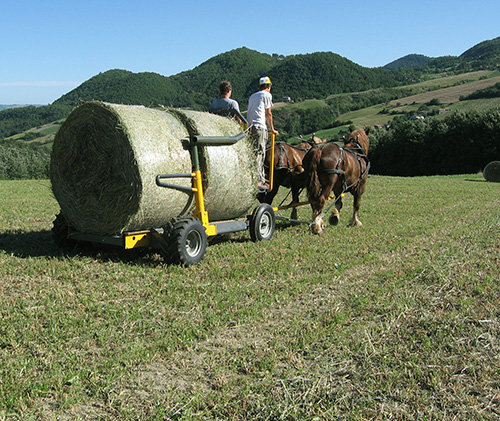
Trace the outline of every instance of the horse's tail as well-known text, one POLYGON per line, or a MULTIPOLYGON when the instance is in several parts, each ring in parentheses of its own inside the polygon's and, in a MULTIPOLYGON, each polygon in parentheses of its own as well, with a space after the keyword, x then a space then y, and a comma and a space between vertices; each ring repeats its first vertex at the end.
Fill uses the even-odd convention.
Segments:
POLYGON ((317 200, 321 193, 321 184, 318 175, 318 167, 320 162, 322 150, 317 148, 311 148, 305 156, 303 162, 306 178, 307 194, 309 202, 313 202, 317 200))

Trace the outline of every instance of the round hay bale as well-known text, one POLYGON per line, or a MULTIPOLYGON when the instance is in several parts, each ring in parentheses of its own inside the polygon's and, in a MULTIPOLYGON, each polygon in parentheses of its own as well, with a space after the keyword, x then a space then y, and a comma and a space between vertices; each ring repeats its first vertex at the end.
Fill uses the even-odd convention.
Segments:
MULTIPOLYGON (((258 177, 256 157, 249 141, 242 141, 230 146, 203 147, 200 159, 200 165, 204 180, 205 194, 205 206, 209 213, 210 219, 215 221, 229 219, 244 215, 254 203, 257 192, 258 177), (237 157, 247 157, 242 159, 237 157)), ((234 134, 233 121, 222 116, 222 121, 226 124, 221 125, 220 118, 214 119, 212 114, 193 111, 183 111, 186 117, 193 121, 196 127, 196 134, 204 136, 230 136, 241 132, 238 125, 238 131, 234 134), (228 122, 232 125, 226 126, 228 122)))
POLYGON ((500 182, 500 161, 493 161, 486 165, 486 166, 483 171, 483 175, 486 180, 492 182, 500 182))
MULTIPOLYGON (((155 182, 157 174, 191 173, 192 165, 189 151, 183 148, 182 141, 192 134, 207 136, 233 136, 241 131, 240 126, 230 119, 206 113, 165 109, 160 110, 137 106, 120 105, 98 102, 88 102, 76 108, 69 116, 56 135, 52 153, 50 173, 53 192, 61 207, 62 212, 70 224, 80 231, 99 234, 111 234, 163 226, 173 217, 192 214, 194 210, 194 195, 171 189, 158 187, 155 182)), ((200 159, 204 176, 204 190, 206 198, 206 209, 211 220, 231 219, 244 215, 255 202, 257 171, 256 159, 246 138, 245 139, 232 146, 218 147, 204 147, 200 159), (220 199, 225 192, 226 198, 220 199)), ((190 179, 172 179, 172 184, 190 186, 190 179)))

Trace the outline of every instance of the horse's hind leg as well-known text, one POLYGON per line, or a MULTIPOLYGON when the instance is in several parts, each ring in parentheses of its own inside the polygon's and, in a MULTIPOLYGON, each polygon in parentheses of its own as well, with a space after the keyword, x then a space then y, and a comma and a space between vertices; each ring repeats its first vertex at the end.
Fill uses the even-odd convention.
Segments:
POLYGON ((329 197, 332 190, 333 184, 328 184, 324 189, 321 194, 316 203, 311 203, 313 210, 313 218, 312 216, 313 221, 311 225, 311 229, 314 234, 320 234, 324 230, 325 226, 323 219, 322 212, 325 205, 328 197, 329 197))
POLYGON ((361 199, 361 196, 364 190, 364 182, 363 184, 359 186, 359 188, 354 191, 353 194, 354 198, 353 207, 353 213, 352 218, 349 225, 352 226, 357 226, 359 227, 363 225, 361 221, 359 219, 359 211, 361 199))

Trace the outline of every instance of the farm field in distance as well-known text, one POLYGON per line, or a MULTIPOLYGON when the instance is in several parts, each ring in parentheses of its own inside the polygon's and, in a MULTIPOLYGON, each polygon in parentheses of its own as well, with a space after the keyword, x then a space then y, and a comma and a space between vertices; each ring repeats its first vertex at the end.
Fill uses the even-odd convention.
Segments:
MULTIPOLYGON (((52 242, 50 229, 59 207, 51 193, 49 180, 0 181, 0 419, 337 419, 497 419, 500 415, 500 194, 500 184, 486 182, 480 173, 463 175, 406 178, 369 176, 360 211, 363 228, 346 227, 352 212, 352 196, 345 197, 339 226, 328 226, 321 236, 313 236, 306 225, 290 226, 280 221, 270 242, 251 243, 248 232, 213 239, 201 263, 187 268, 165 265, 160 255, 148 251, 128 253, 116 248, 83 246, 65 253, 52 242)), ((309 206, 299 209, 299 219, 310 219, 309 206)))

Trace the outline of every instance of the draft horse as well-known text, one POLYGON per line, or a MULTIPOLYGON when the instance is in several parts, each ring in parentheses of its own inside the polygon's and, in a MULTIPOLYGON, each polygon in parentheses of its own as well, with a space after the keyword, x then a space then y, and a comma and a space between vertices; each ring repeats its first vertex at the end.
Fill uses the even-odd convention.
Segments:
POLYGON ((312 217, 311 229, 314 234, 319 234, 324 230, 323 209, 332 192, 335 197, 334 208, 329 219, 330 225, 337 225, 340 218, 340 211, 342 207, 342 194, 348 192, 352 194, 354 198, 352 218, 350 222, 350 226, 363 226, 358 216, 360 205, 361 197, 364 192, 370 166, 367 154, 369 146, 368 130, 359 129, 349 133, 348 137, 344 141, 344 148, 334 143, 330 143, 311 148, 303 159, 304 176, 307 187, 307 195, 313 212, 312 217))
MULTIPOLYGON (((290 145, 284 142, 276 142, 274 148, 274 162, 271 164, 271 147, 267 148, 264 164, 266 175, 269 178, 270 169, 272 164, 274 166, 273 189, 263 193, 259 193, 258 200, 265 203, 271 204, 279 190, 280 186, 291 188, 292 200, 291 204, 299 202, 300 190, 306 187, 302 161, 307 152, 313 145, 327 142, 313 135, 311 138, 296 145, 290 145)), ((291 219, 297 219, 297 209, 294 207, 291 214, 291 219)))

